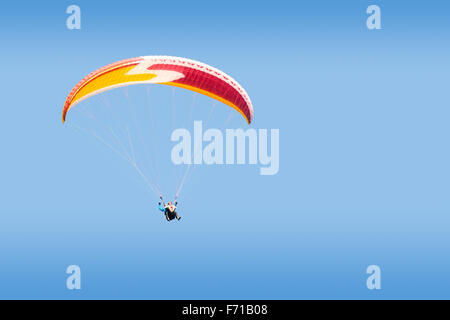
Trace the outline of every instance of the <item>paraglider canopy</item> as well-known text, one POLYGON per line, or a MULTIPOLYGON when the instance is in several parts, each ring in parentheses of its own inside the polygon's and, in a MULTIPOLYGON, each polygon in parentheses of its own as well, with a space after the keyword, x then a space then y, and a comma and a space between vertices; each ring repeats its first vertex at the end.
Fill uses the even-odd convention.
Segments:
POLYGON ((67 98, 63 108, 62 121, 65 121, 68 110, 78 103, 89 97, 114 88, 141 83, 151 83, 164 84, 183 88, 203 94, 224 103, 238 111, 246 120, 249 125, 253 118, 253 109, 251 101, 245 90, 230 76, 215 68, 200 62, 185 58, 165 56, 145 56, 118 61, 103 67, 91 73, 81 80, 71 91, 67 98))

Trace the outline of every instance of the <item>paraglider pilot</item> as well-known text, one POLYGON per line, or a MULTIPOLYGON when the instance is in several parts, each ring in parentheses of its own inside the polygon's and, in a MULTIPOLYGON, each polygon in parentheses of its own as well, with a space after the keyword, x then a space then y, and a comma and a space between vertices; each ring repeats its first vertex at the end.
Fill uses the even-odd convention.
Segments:
MULTIPOLYGON (((159 210, 163 212, 164 213, 167 220, 168 221, 170 221, 176 218, 178 220, 182 219, 181 218, 176 211, 176 209, 177 201, 176 201, 172 204, 173 203, 169 201, 167 204, 159 202, 158 204, 159 206, 159 210)), ((163 200, 162 196, 161 195, 160 198, 162 202, 163 200)))

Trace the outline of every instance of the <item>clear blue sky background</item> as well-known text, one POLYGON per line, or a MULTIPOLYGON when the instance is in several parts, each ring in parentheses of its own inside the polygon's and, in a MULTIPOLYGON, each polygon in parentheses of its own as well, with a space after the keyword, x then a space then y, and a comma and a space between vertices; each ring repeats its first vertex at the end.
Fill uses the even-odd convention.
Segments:
MULTIPOLYGON (((448 1, 172 1, 127 1, 122 3, 107 1, 2 2, 0 17, 1 65, 0 178, 0 298, 124 298, 173 299, 430 298, 449 298, 450 188, 449 116, 450 26, 448 1), (259 176, 258 166, 199 166, 187 183, 180 199, 181 222, 166 223, 154 207, 158 197, 150 193, 131 167, 94 138, 60 122, 62 107, 69 90, 86 74, 106 64, 125 58, 155 54, 175 55, 203 61, 229 73, 244 86, 254 102, 255 114, 254 128, 280 128, 280 172, 274 176, 259 176), (82 291, 70 291, 65 288, 66 267, 74 263, 82 268, 82 291), (379 4, 382 11, 382 30, 370 31, 365 27, 366 9, 369 4, 379 4), (378 264, 382 271, 382 291, 370 291, 365 287, 367 265, 378 264), (66 29, 66 7, 74 3, 82 8, 82 30, 73 31, 66 29)), ((174 96, 178 122, 182 124, 192 96, 183 90, 151 87, 153 109, 163 110, 157 117, 162 177, 173 173, 167 145, 171 130, 164 125, 174 96)), ((81 111, 101 106, 101 97, 95 97, 73 109, 72 119, 82 125, 81 111)), ((147 102, 145 86, 128 90, 135 108, 143 108, 147 102)), ((194 113, 195 119, 206 120, 212 100, 200 97, 194 113)), ((219 126, 230 113, 226 106, 217 105, 211 126, 219 126)), ((123 88, 105 95, 119 108, 123 105, 123 88)), ((235 115, 227 127, 246 127, 245 122, 235 115)))

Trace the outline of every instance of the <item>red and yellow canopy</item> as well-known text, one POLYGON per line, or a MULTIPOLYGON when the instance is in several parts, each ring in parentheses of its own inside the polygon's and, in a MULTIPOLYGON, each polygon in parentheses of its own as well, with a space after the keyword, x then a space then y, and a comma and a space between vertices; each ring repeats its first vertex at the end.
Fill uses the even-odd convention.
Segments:
POLYGON ((253 109, 251 101, 244 89, 233 79, 222 71, 200 62, 184 58, 165 56, 146 56, 122 60, 103 67, 91 73, 81 80, 71 91, 67 98, 63 109, 62 120, 65 121, 68 110, 73 106, 89 97, 114 88, 141 83, 156 83, 170 85, 183 88, 197 92, 222 102, 238 111, 246 120, 249 125, 253 118, 253 109))

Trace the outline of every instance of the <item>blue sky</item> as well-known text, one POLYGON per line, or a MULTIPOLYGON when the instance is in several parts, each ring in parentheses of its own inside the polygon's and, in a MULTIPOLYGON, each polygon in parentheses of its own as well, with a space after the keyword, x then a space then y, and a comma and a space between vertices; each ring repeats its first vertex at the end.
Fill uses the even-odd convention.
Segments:
MULTIPOLYGON (((101 1, 16 2, 4 3, 0 15, 2 113, 0 128, 2 151, 0 159, 0 298, 87 299, 104 298, 171 299, 342 299, 449 298, 449 186, 448 116, 449 32, 448 1, 280 1, 174 2, 169 6, 163 2, 129 1, 124 4, 101 1), (252 128, 280 129, 280 172, 274 176, 259 176, 259 166, 198 166, 186 184, 180 198, 180 223, 166 223, 156 209, 157 197, 149 192, 133 168, 94 138, 60 122, 62 107, 69 90, 86 74, 106 64, 130 57, 162 54, 186 57, 208 63, 230 74, 243 85, 254 102, 255 116, 252 128), (78 264, 82 271, 82 291, 69 291, 65 287, 67 265, 78 264), (366 288, 366 268, 373 263, 382 269, 382 291, 371 291, 366 288), (382 30, 369 31, 366 27, 366 7, 372 3, 381 6, 382 30), (82 9, 82 30, 66 29, 66 6, 75 3, 82 9)), ((172 98, 176 112, 175 126, 183 126, 193 95, 185 91, 152 85, 150 106, 155 112, 160 170, 169 194, 174 170, 169 158, 172 98)), ((105 98, 95 96, 75 108, 70 116, 79 126, 90 126, 82 112, 92 112, 101 118, 105 98)), ((128 88, 132 106, 144 116, 149 106, 145 86, 128 88)), ((125 118, 129 114, 123 88, 104 94, 125 118)), ((193 118, 205 121, 211 109, 212 99, 198 97, 193 118)), ((225 105, 216 105, 210 126, 219 128, 231 113, 225 105)), ((245 122, 235 115, 227 126, 231 128, 246 127, 245 122)), ((148 130, 148 122, 140 117, 142 130, 148 130)))

